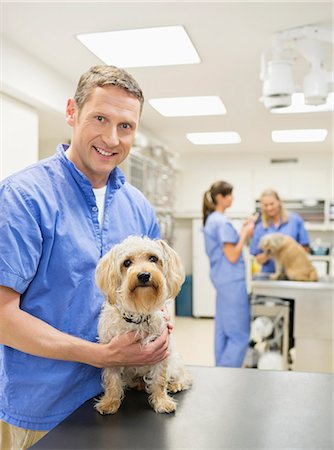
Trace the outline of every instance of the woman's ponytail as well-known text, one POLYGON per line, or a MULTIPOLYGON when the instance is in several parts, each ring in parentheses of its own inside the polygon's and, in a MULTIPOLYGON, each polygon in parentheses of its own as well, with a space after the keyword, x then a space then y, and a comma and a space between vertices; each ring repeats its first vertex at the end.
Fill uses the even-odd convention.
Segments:
POLYGON ((218 181, 213 184, 208 191, 206 191, 203 197, 203 204, 202 208, 203 216, 203 226, 204 226, 209 215, 211 212, 215 211, 216 205, 216 197, 219 193, 224 197, 231 194, 233 190, 233 186, 229 183, 224 181, 218 181))

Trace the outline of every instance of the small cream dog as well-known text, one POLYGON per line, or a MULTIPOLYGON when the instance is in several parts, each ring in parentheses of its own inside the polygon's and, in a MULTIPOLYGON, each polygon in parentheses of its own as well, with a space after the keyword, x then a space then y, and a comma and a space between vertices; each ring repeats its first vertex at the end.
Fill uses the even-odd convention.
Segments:
MULTIPOLYGON (((97 284, 106 297, 99 320, 98 329, 100 343, 108 343, 114 337, 134 330, 141 336, 143 345, 159 336, 166 326, 166 322, 162 309, 169 300, 174 300, 184 281, 184 269, 176 252, 164 240, 152 240, 146 237, 131 236, 113 247, 100 261, 96 270, 96 280, 97 284)), ((176 401, 168 395, 168 391, 173 393, 187 389, 191 386, 192 380, 179 355, 173 351, 171 344, 171 336, 169 336, 169 349, 170 355, 163 361, 153 366, 135 367, 113 367, 103 369, 102 376, 103 386, 105 391, 94 407, 102 414, 111 414, 116 413, 120 406, 126 387, 143 388, 149 393, 149 402, 155 411, 161 413, 170 413, 176 411, 176 401)))
POLYGON ((305 251, 302 246, 289 236, 284 235, 280 233, 271 233, 263 236, 260 240, 259 247, 267 253, 275 260, 276 272, 269 277, 276 280, 284 277, 290 280, 301 281, 317 281, 317 273, 310 261, 305 251))

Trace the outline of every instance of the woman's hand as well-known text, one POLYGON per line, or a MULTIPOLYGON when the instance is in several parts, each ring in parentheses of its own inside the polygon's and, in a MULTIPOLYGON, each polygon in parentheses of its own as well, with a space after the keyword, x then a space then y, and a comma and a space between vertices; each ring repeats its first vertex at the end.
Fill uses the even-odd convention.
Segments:
POLYGON ((241 236, 245 239, 252 236, 254 232, 255 224, 255 223, 253 220, 249 219, 247 219, 244 223, 241 230, 240 234, 240 238, 241 236))

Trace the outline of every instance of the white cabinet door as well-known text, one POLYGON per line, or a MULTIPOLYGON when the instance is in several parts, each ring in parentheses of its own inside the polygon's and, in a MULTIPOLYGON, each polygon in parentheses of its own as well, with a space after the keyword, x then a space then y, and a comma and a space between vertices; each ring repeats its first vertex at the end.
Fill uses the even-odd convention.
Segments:
POLYGON ((210 280, 209 273, 210 268, 209 265, 209 261, 205 251, 204 240, 202 229, 202 220, 198 219, 193 219, 192 224, 193 231, 192 235, 193 261, 193 284, 192 288, 193 296, 193 316, 198 317, 213 317, 215 313, 215 301, 216 295, 215 290, 210 280))

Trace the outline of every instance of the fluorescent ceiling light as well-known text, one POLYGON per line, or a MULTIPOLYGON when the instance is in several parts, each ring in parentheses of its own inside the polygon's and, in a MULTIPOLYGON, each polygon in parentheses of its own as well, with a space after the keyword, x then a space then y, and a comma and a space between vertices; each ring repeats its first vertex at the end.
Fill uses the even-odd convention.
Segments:
POLYGON ((225 107, 221 100, 218 96, 198 96, 196 97, 186 97, 164 98, 150 99, 149 102, 153 108, 157 110, 161 115, 169 117, 190 116, 222 115, 226 113, 225 107))
POLYGON ((238 133, 234 132, 203 132, 201 133, 188 133, 186 136, 188 140, 194 144, 199 145, 204 145, 225 144, 231 144, 240 143, 241 139, 238 133))
POLYGON ((315 112, 334 111, 334 94, 332 91, 327 97, 326 103, 318 106, 308 105, 305 104, 304 95, 303 93, 293 93, 291 96, 291 106, 287 107, 270 109, 271 112, 280 114, 283 113, 298 113, 315 112))
POLYGON ((278 130, 272 131, 272 138, 273 142, 279 143, 306 142, 321 142, 325 140, 327 136, 328 131, 325 129, 298 129, 294 130, 293 129, 289 130, 278 130))
POLYGON ((185 30, 182 26, 166 26, 162 27, 147 28, 106 32, 83 34, 78 34, 77 37, 83 45, 84 45, 106 64, 121 67, 139 67, 173 65, 199 63, 200 59, 198 54, 185 30))

